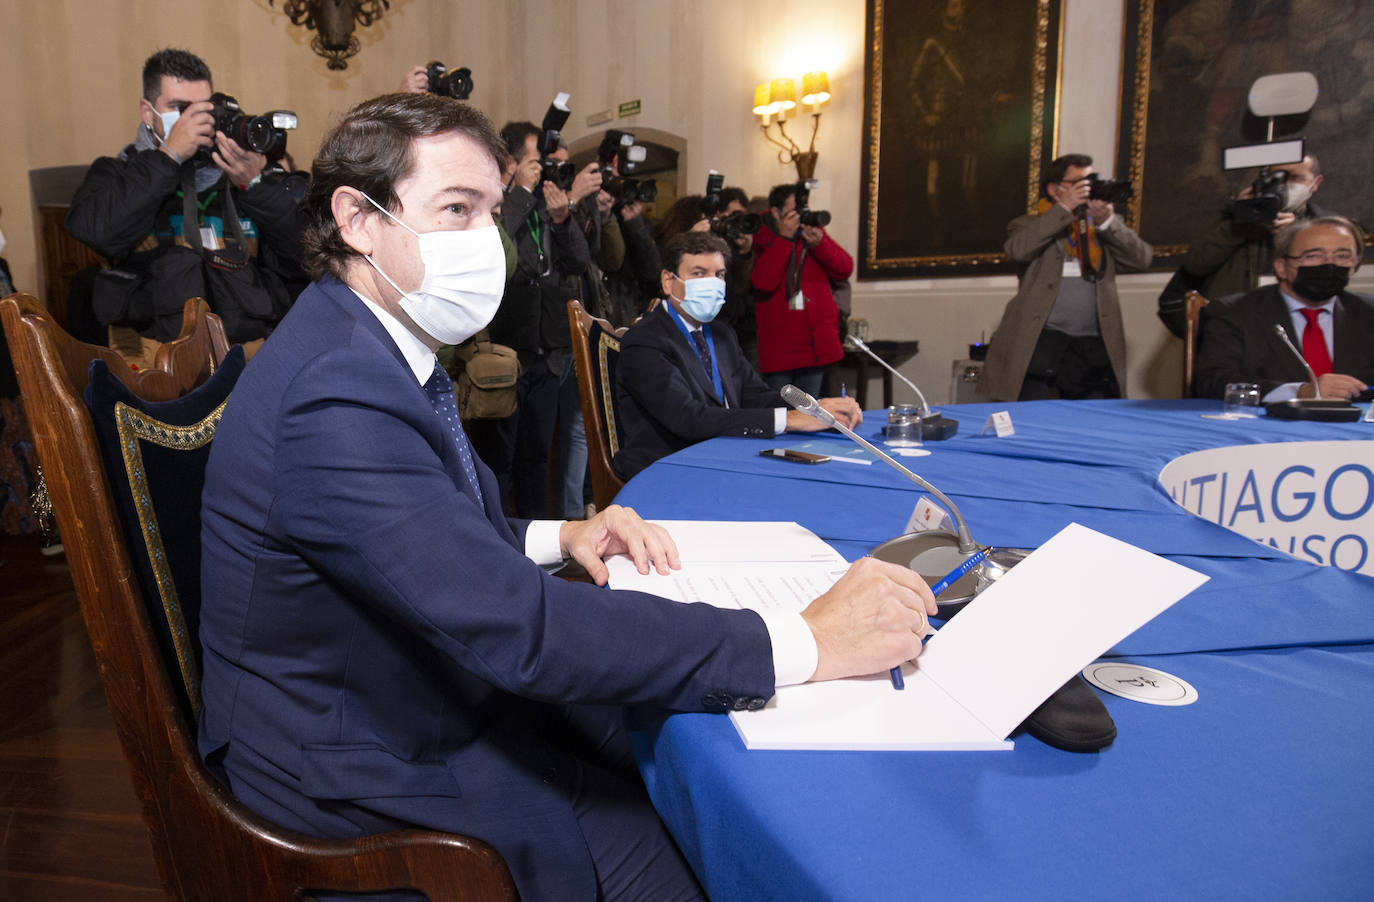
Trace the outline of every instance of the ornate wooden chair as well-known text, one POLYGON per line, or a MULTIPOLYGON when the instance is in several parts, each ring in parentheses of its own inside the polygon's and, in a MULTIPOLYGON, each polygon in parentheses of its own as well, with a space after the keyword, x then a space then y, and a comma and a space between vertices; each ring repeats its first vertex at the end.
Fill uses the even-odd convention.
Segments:
POLYGON ((614 400, 614 370, 625 328, 615 328, 608 321, 591 316, 577 300, 569 300, 567 306, 573 343, 574 359, 587 443, 594 498, 598 511, 609 506, 624 483, 612 470, 612 458, 619 448, 614 400))
MULTIPOLYGON (((83 398, 92 379, 117 382, 152 409, 168 408, 210 379, 241 364, 240 352, 229 353, 223 327, 202 299, 187 301, 181 337, 160 349, 155 370, 133 371, 111 349, 82 344, 65 333, 36 299, 20 293, 0 300, 0 316, 9 342, 51 503, 60 529, 85 622, 165 887, 174 900, 297 899, 309 891, 378 891, 413 887, 435 900, 516 899, 516 890, 505 863, 494 849, 479 840, 437 832, 408 830, 350 840, 322 840, 278 828, 241 805, 204 765, 196 748, 195 717, 198 710, 198 642, 181 615, 198 612, 199 530, 189 539, 195 559, 179 563, 197 575, 193 594, 169 580, 149 591, 140 579, 138 556, 148 554, 158 579, 169 572, 157 556, 177 557, 172 536, 161 544, 156 517, 142 525, 145 544, 129 541, 112 486, 117 483, 102 461, 96 421, 83 398)), ((208 440, 219 413, 193 426, 151 426, 153 434, 187 446, 208 440)), ((148 426, 146 421, 126 415, 119 428, 148 426)), ((134 490, 133 503, 145 503, 134 490)), ((198 518, 198 488, 193 503, 198 518)))
POLYGON ((1193 397, 1193 385, 1200 316, 1202 309, 1210 302, 1197 291, 1189 291, 1185 296, 1185 309, 1184 362, 1182 396, 1186 398, 1193 397))

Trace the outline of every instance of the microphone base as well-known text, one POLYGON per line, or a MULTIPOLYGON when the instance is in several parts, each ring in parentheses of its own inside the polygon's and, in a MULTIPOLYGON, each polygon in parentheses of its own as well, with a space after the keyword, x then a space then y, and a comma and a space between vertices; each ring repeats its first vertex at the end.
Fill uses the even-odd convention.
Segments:
MULTIPOLYGON (((977 552, 960 552, 958 535, 947 531, 933 530, 899 536, 876 547, 871 553, 873 557, 911 569, 932 586, 977 552)), ((947 620, 974 599, 976 595, 1030 553, 1029 549, 994 548, 985 560, 957 580, 937 599, 938 617, 947 620)))
POLYGON ((959 425, 958 421, 945 417, 933 411, 931 414, 922 418, 922 441, 942 441, 951 438, 957 433, 959 425))
POLYGON ((1363 413, 1362 409, 1345 401, 1305 399, 1295 399, 1287 401, 1272 402, 1265 405, 1266 415, 1271 418, 1333 422, 1354 422, 1360 419, 1363 413))

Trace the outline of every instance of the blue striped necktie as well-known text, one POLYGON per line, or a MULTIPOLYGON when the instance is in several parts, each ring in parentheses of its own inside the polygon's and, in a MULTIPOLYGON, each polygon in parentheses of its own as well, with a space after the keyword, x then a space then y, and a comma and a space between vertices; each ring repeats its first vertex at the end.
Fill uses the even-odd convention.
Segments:
POLYGON ((434 371, 428 381, 424 384, 424 388, 436 412, 449 428, 456 442, 464 472, 472 487, 479 505, 483 505, 483 497, 470 444, 462 428, 451 379, 436 359, 434 371))

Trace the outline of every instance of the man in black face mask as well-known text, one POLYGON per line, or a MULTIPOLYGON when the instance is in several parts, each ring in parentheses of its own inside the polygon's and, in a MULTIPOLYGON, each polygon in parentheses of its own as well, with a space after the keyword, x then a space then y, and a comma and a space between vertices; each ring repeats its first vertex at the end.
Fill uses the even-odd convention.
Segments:
POLYGON ((1360 230, 1343 217, 1330 216, 1294 223, 1276 236, 1274 270, 1279 284, 1254 291, 1228 302, 1212 303, 1203 310, 1195 389, 1198 396, 1222 398, 1228 382, 1258 382, 1265 402, 1315 397, 1313 386, 1302 366, 1275 334, 1274 324, 1281 324, 1316 374, 1321 398, 1343 400, 1359 396, 1374 379, 1374 300, 1345 290, 1351 273, 1358 267, 1364 248, 1360 230))

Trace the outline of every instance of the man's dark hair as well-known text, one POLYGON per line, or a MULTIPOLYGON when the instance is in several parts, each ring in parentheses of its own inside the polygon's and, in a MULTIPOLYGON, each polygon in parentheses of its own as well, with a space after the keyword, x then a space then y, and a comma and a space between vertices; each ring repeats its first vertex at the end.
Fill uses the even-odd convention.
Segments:
POLYGON ((662 250, 662 263, 665 270, 676 275, 683 257, 687 255, 712 254, 720 254, 727 265, 731 258, 730 246, 724 239, 710 232, 682 232, 667 241, 662 250))
POLYGON ((727 186, 722 189, 720 193, 720 200, 722 210, 727 207, 733 202, 738 202, 741 206, 747 210, 749 203, 749 198, 746 192, 742 188, 731 186, 727 186))
POLYGON ((500 131, 500 136, 510 157, 518 162, 524 152, 529 136, 533 135, 537 138, 541 133, 541 129, 533 123, 528 121, 513 121, 505 124, 500 131))
POLYGON ((168 48, 157 52, 146 60, 142 72, 143 96, 150 104, 155 103, 160 94, 162 76, 169 76, 182 81, 213 81, 208 67, 199 57, 185 50, 168 48))
POLYGON ((1068 169, 1072 167, 1085 168, 1093 165, 1093 161, 1090 156, 1083 154, 1066 154, 1055 159, 1043 170, 1040 182, 1040 191, 1042 196, 1048 197, 1047 189, 1049 185, 1063 181, 1068 169))
POLYGON ((788 197, 795 196, 797 187, 796 183, 785 183, 773 187, 770 191, 768 197, 768 203, 770 207, 777 208, 781 208, 785 203, 788 197))
POLYGON ((458 132, 472 140, 493 161, 499 173, 504 161, 505 148, 489 120, 478 110, 461 101, 429 93, 386 95, 357 105, 325 135, 312 168, 309 188, 302 208, 304 264, 311 277, 317 279, 329 272, 342 279, 348 261, 359 255, 343 241, 333 217, 332 198, 337 188, 348 186, 361 191, 393 213, 402 211, 395 186, 414 171, 413 141, 418 138, 458 132))

